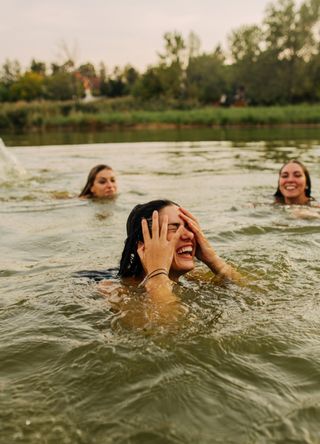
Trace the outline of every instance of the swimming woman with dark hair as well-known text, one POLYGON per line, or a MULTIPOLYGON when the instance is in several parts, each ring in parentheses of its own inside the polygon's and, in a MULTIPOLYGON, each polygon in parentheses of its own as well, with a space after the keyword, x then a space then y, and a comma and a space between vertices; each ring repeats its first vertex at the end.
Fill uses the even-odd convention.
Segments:
POLYGON ((110 166, 103 164, 99 164, 92 168, 89 173, 86 184, 83 189, 79 195, 80 198, 111 198, 115 196, 117 192, 117 183, 115 174, 113 170, 110 166))
POLYGON ((281 167, 279 174, 278 186, 274 195, 275 197, 275 203, 290 205, 307 205, 314 200, 311 194, 311 180, 310 175, 306 167, 298 160, 290 160, 281 167))
POLYGON ((311 180, 309 172, 303 163, 297 160, 291 160, 282 166, 279 172, 278 186, 274 195, 275 197, 275 204, 291 205, 296 206, 301 206, 301 208, 294 208, 292 213, 296 218, 303 219, 319 219, 320 215, 318 211, 319 205, 311 195, 311 180), (314 208, 303 208, 304 206, 309 206, 314 208))
MULTIPOLYGON (((149 298, 149 302, 166 312, 170 311, 170 304, 178 303, 178 299, 173 292, 173 283, 178 281, 180 277, 193 270, 195 266, 195 258, 204 263, 215 274, 227 279, 236 280, 241 276, 217 254, 204 235, 197 220, 190 212, 170 200, 155 200, 145 204, 137 205, 131 212, 127 221, 127 237, 120 262, 119 275, 124 283, 145 288, 149 298)), ((108 286, 108 282, 99 284, 102 291, 104 285, 108 286)))

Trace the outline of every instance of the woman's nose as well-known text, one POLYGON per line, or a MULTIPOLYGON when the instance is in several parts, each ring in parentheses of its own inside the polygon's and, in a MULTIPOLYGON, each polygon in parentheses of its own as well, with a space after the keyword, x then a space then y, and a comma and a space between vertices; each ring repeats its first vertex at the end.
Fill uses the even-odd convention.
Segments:
POLYGON ((182 232, 181 237, 183 239, 191 239, 191 241, 194 237, 194 233, 186 227, 185 226, 182 232))

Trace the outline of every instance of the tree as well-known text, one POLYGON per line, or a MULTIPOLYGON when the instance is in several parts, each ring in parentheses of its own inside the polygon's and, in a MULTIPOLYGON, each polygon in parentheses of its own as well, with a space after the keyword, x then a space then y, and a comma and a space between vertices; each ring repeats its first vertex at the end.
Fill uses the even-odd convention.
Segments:
POLYGON ((255 25, 250 26, 242 26, 238 29, 233 31, 229 36, 229 45, 231 52, 232 60, 236 63, 243 61, 247 63, 256 61, 258 57, 261 53, 263 44, 263 34, 260 28, 255 25))
POLYGON ((319 23, 320 13, 320 4, 319 0, 308 0, 302 3, 300 7, 295 6, 294 0, 279 0, 278 3, 269 5, 264 23, 266 28, 266 41, 267 49, 271 49, 276 52, 276 56, 278 60, 282 61, 281 65, 285 75, 283 86, 290 101, 295 101, 301 94, 301 75, 304 63, 308 61, 314 53, 318 53, 318 43, 315 38, 314 27, 319 23))
POLYGON ((279 59, 283 59, 292 60, 300 57, 307 61, 317 48, 318 44, 315 38, 314 27, 319 21, 320 8, 320 4, 319 0, 308 0, 301 4, 300 8, 295 6, 294 0, 279 0, 278 3, 272 4, 268 6, 264 23, 266 30, 266 41, 267 47, 272 48, 277 50, 279 59))
POLYGON ((215 52, 211 54, 204 54, 200 56, 191 58, 186 71, 186 85, 187 97, 190 98, 196 99, 203 103, 210 103, 218 101, 223 93, 225 93, 228 88, 226 77, 226 70, 223 62, 225 61, 220 52, 220 48, 217 48, 215 52))
POLYGON ((201 42, 199 37, 192 31, 191 31, 188 36, 187 42, 188 41, 187 45, 188 55, 188 63, 191 58, 193 58, 198 57, 200 54, 201 42))
POLYGON ((159 67, 148 67, 145 73, 143 73, 141 77, 137 80, 133 89, 133 95, 140 98, 144 100, 149 100, 153 98, 158 98, 164 94, 164 90, 159 73, 159 67))
POLYGON ((139 78, 139 73, 135 68, 130 65, 126 65, 123 73, 124 80, 127 86, 127 93, 131 93, 135 85, 135 84, 139 78))
POLYGON ((20 63, 16 60, 10 61, 8 58, 5 63, 2 66, 0 74, 0 81, 4 84, 8 86, 9 86, 13 83, 18 80, 21 74, 21 68, 20 63))
POLYGON ((88 62, 88 63, 80 65, 78 69, 77 70, 82 76, 88 78, 88 79, 92 79, 97 77, 94 65, 93 64, 88 62))
POLYGON ((37 99, 43 97, 43 90, 44 78, 41 74, 34 72, 29 71, 25 73, 15 82, 11 85, 10 90, 10 95, 13 100, 24 100, 29 101, 37 99))
POLYGON ((158 54, 160 58, 162 64, 169 66, 176 64, 182 67, 182 66, 186 64, 186 46, 183 38, 181 34, 176 32, 166 32, 163 37, 165 41, 165 45, 164 52, 158 54))
POLYGON ((30 67, 30 71, 34 73, 37 73, 43 76, 47 75, 46 74, 46 65, 45 63, 40 61, 36 61, 35 59, 32 59, 30 67))
POLYGON ((46 78, 44 83, 45 89, 45 94, 46 98, 54 100, 68 100, 74 98, 78 98, 82 97, 84 92, 82 82, 78 79, 71 73, 59 71, 46 78))

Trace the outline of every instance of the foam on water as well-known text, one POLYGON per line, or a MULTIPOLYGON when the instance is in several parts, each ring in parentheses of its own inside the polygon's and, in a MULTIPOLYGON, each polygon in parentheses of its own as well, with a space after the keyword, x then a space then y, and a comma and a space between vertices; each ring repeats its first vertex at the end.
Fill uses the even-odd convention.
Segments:
POLYGON ((8 149, 5 145, 2 139, 0 137, 0 181, 9 181, 12 176, 17 177, 22 177, 27 175, 26 171, 22 165, 21 165, 17 159, 8 149))

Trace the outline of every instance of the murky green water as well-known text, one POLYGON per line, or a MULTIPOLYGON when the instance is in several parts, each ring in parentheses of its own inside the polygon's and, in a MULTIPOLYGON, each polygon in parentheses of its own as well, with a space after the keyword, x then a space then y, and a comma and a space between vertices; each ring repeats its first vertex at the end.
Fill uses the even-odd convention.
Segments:
POLYGON ((277 171, 282 162, 293 157, 301 159, 310 169, 313 181, 314 196, 320 199, 320 144, 315 138, 268 142, 258 141, 216 141, 125 143, 108 143, 76 145, 18 146, 20 141, 4 139, 29 174, 25 177, 2 180, 0 195, 1 240, 0 249, 0 415, 0 443, 221 443, 320 443, 320 391, 320 328, 319 279, 320 219, 297 219, 291 208, 274 208, 270 205, 275 188, 277 171), (170 198, 188 208, 199 218, 205 231, 219 253, 249 275, 248 286, 185 285, 180 294, 191 311, 175 331, 162 329, 146 333, 124 328, 92 284, 72 277, 74 270, 101 269, 117 265, 124 240, 126 218, 133 205, 159 197, 170 198), (119 176, 120 195, 114 202, 94 203, 65 197, 79 193, 91 166, 104 161, 115 168, 119 176))

